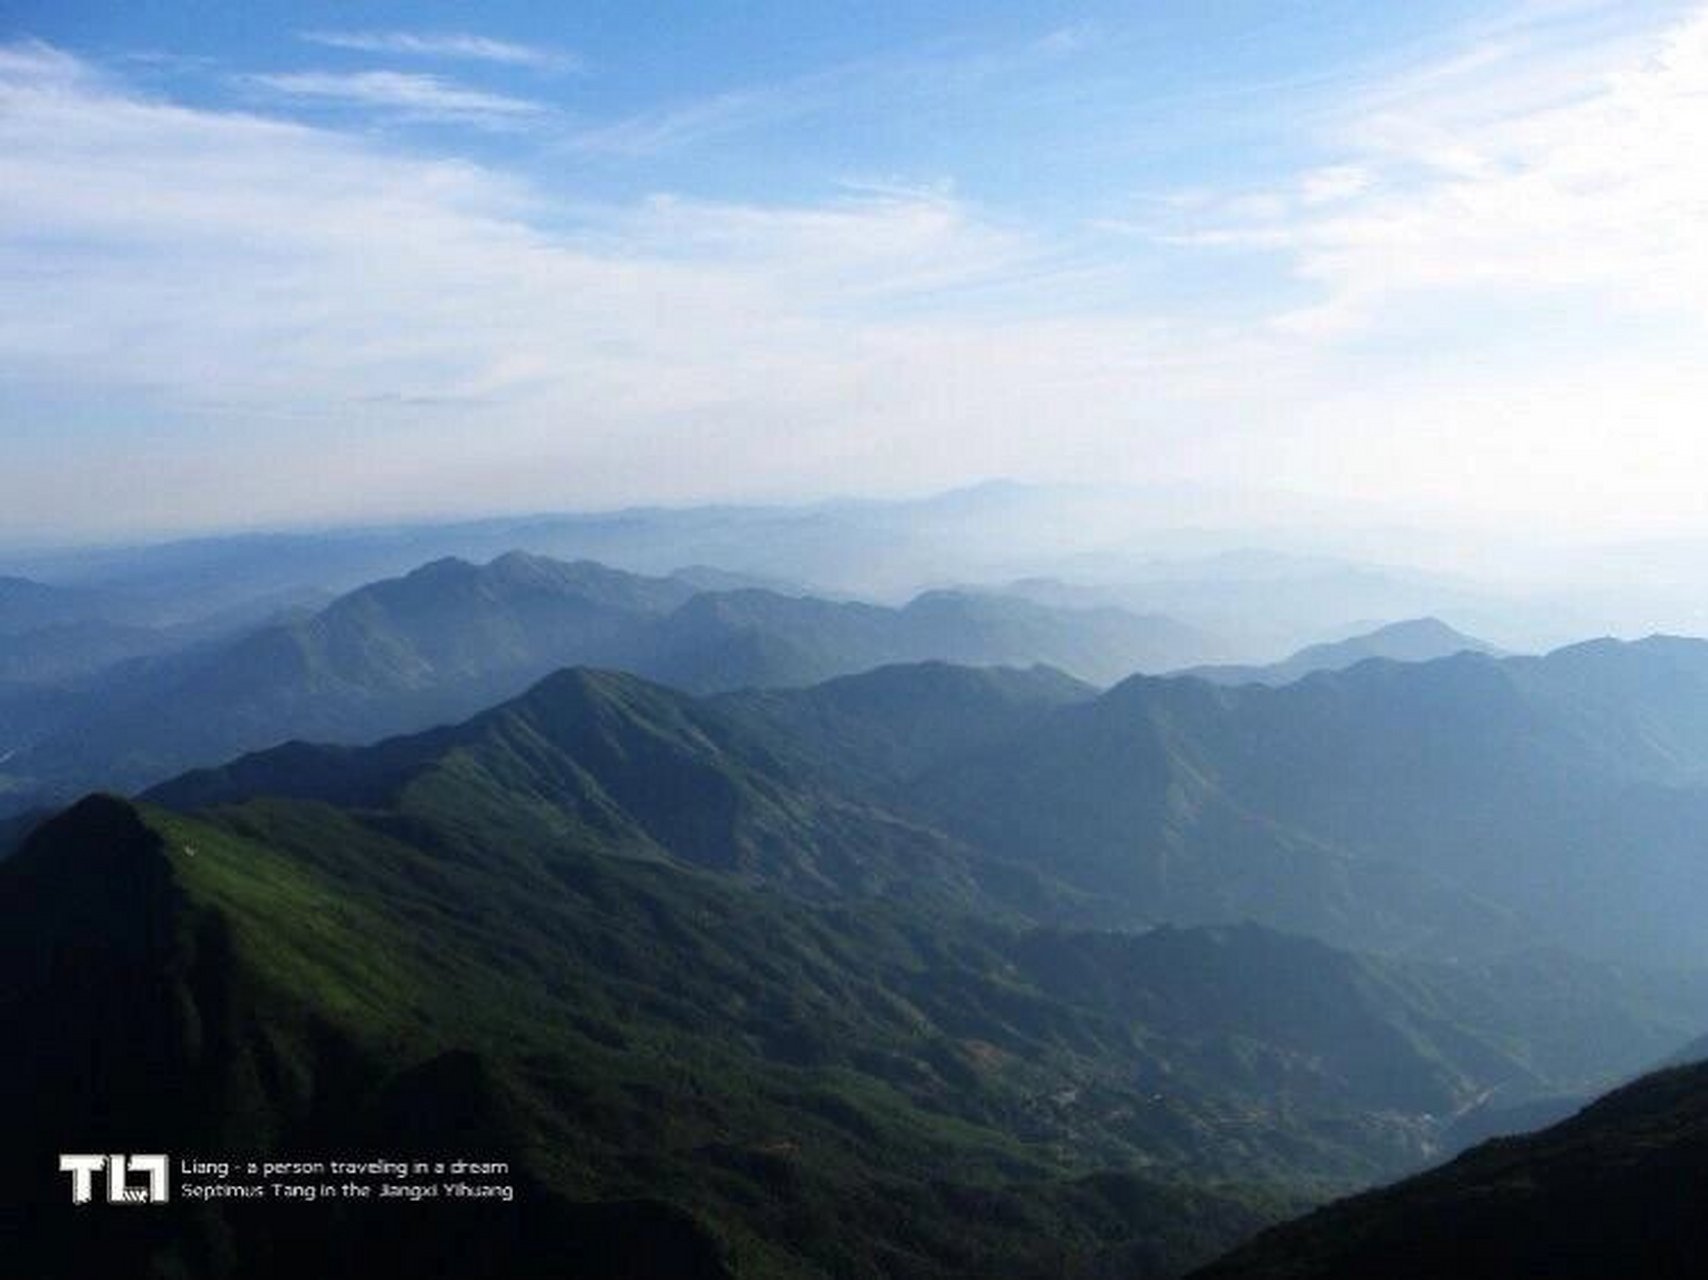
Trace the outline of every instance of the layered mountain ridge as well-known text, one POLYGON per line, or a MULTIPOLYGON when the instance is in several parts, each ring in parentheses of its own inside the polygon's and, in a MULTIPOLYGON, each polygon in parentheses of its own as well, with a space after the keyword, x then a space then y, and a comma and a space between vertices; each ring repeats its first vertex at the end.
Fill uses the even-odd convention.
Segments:
POLYGON ((883 807, 875 797, 944 760, 1102 701, 1059 675, 933 668, 888 670, 816 690, 698 700, 623 674, 567 670, 466 723, 365 748, 290 746, 167 783, 140 805, 94 797, 39 828, 0 870, 0 915, 8 920, 0 1030, 39 1049, 7 1060, 7 1087, 36 1099, 7 1198, 45 1207, 24 1238, 38 1275, 77 1274, 93 1260, 143 1254, 192 1274, 223 1275, 216 1253, 261 1276, 391 1247, 422 1258, 454 1223, 332 1214, 319 1245, 282 1242, 276 1215, 218 1211, 79 1243, 49 1206, 60 1193, 47 1154, 72 1135, 171 1149, 308 1150, 327 1140, 398 1149, 474 1143, 517 1163, 528 1206, 484 1223, 504 1243, 470 1273, 523 1274, 566 1246, 594 1277, 644 1265, 633 1250, 668 1241, 675 1274, 1172 1275, 1312 1197, 1408 1169, 1440 1149, 1452 1116, 1495 1089, 1539 1093, 1597 1078, 1679 1041, 1708 1002, 1690 994, 1664 1014, 1656 986, 1585 996, 1581 976, 1538 984, 1548 964, 1525 971, 1363 957, 1247 924, 1115 934, 1065 923, 1089 913, 1070 887, 883 807), (964 734, 896 753, 921 706, 963 706, 964 734), (858 710, 865 735, 787 735, 775 727, 791 700, 843 723, 858 710), (1534 1032, 1574 1016, 1617 1053, 1573 1057, 1534 1032), (868 762, 852 797, 823 783, 835 743, 868 762), (98 1065, 126 1045, 154 1069, 115 1075, 98 1065))
POLYGON ((574 665, 614 666, 695 691, 809 683, 887 663, 936 659, 978 663, 1057 663, 1101 679, 1173 665, 1203 639, 1168 619, 1140 617, 1114 609, 1059 610, 1019 600, 951 592, 932 592, 901 608, 821 600, 750 587, 704 592, 684 578, 656 578, 514 552, 481 566, 454 559, 435 561, 403 577, 370 584, 309 615, 291 617, 220 643, 123 663, 92 682, 63 693, 20 692, 0 749, 0 791, 63 797, 91 786, 141 787, 191 767, 295 738, 359 742, 461 719, 520 691, 552 670, 574 665))
MULTIPOLYGON (((404 1257, 416 1273, 769 1276, 1175 1276, 1311 1203, 1415 1171, 1489 1132, 1546 1122, 1567 1103, 1697 1047, 1708 1018, 1708 953, 1696 924, 1708 877, 1698 838, 1708 814, 1708 644, 1676 637, 1589 642, 1532 658, 1478 652, 1436 626, 1404 631, 1422 661, 1309 650, 1286 680, 1133 675, 1106 689, 1034 659, 1041 649, 1083 666, 1141 641, 1146 619, 934 592, 898 609, 811 599, 712 574, 654 579, 516 554, 483 566, 445 560, 225 642, 128 666, 74 730, 29 750, 28 768, 62 757, 62 777, 153 778, 189 758, 221 761, 159 781, 137 801, 95 794, 51 818, 0 822, 0 1033, 32 1048, 0 1066, 8 1096, 33 1098, 3 1187, 31 1274, 75 1276, 115 1268, 194 1276, 324 1274, 404 1257), (269 1213, 188 1205, 79 1236, 52 1159, 71 1142, 93 1150, 288 1152, 478 1150, 515 1166, 520 1199, 477 1220, 328 1210, 306 1236, 269 1213), (892 660, 951 647, 978 665, 892 660)), ((1604 1158, 1656 1177, 1692 1167, 1661 1150, 1695 1127, 1681 1102, 1592 1108, 1553 1137, 1478 1149, 1417 1181, 1278 1231, 1228 1259, 1229 1274, 1363 1274, 1414 1236, 1468 1222, 1467 1245, 1535 1266, 1550 1213, 1591 1214, 1604 1158)))
POLYGON ((1498 650, 1483 641, 1459 631, 1437 618, 1424 617, 1385 624, 1346 639, 1308 646, 1278 662, 1266 665, 1226 665, 1189 668, 1176 674, 1193 676, 1219 684, 1237 685, 1251 683, 1278 685, 1290 683, 1315 672, 1341 670, 1373 658, 1405 662, 1425 662, 1467 651, 1498 656, 1498 650))

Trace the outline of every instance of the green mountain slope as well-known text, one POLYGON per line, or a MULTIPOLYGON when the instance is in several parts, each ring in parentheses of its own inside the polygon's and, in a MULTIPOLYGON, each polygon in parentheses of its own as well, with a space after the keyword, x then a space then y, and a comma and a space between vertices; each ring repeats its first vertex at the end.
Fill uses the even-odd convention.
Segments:
POLYGON ((464 725, 362 749, 287 748, 177 781, 140 806, 93 797, 40 828, 0 869, 0 1035, 33 1051, 0 1060, 6 1097, 27 1097, 0 1202, 28 1207, 18 1227, 29 1275, 70 1276, 152 1255, 159 1275, 329 1274, 400 1251, 414 1274, 913 1276, 1173 1275, 1312 1197, 1401 1172, 1430 1155, 1449 1115, 1496 1087, 1556 1088, 1557 1066, 1524 1035, 1536 985, 1435 967, 1356 957, 1253 927, 1123 936, 1035 926, 991 900, 1010 883, 985 856, 808 781, 744 719, 630 677, 568 671, 464 725), (52 1155, 70 1149, 324 1155, 328 1148, 375 1153, 465 1151, 514 1163, 522 1197, 471 1228, 455 1207, 389 1217, 330 1206, 316 1218, 192 1205, 76 1230, 52 1155), (492 1241, 471 1259, 457 1240, 492 1241))
POLYGON ((524 1165, 529 1141, 525 1105, 506 1076, 477 1052, 443 1049, 407 1004, 416 995, 441 1009, 459 993, 432 978, 422 954, 392 950, 397 930, 368 906, 342 898, 308 869, 258 857, 230 864, 239 847, 213 832, 146 823, 129 805, 96 796, 48 824, 0 874, 0 909, 9 923, 0 950, 0 1026, 31 1050, 0 1065, 8 1097, 31 1099, 11 1120, 0 1197, 9 1217, 8 1264, 42 1277, 313 1274, 542 1275, 558 1267, 595 1278, 648 1273, 717 1278, 729 1274, 717 1243, 685 1213, 651 1199, 584 1205, 546 1186, 524 1165), (349 1152, 440 1158, 453 1151, 517 1164, 517 1197, 510 1206, 456 1205, 437 1223, 376 1205, 315 1207, 311 1228, 275 1206, 201 1204, 179 1197, 168 1206, 117 1212, 70 1206, 56 1152, 109 1150, 320 1157, 349 1152), (204 847, 172 842, 206 834, 204 847))
POLYGON ((978 856, 948 839, 800 778, 759 738, 690 697, 626 674, 570 669, 547 678, 520 698, 458 725, 362 749, 295 744, 238 760, 224 769, 194 772, 152 791, 151 798, 179 807, 204 807, 268 794, 386 810, 401 820, 431 823, 437 831, 488 841, 501 835, 526 844, 581 844, 633 859, 668 859, 809 895, 897 895, 1001 913, 1001 893, 1014 892, 1027 906, 1048 903, 1050 888, 1022 871, 978 856))
POLYGON ((840 788, 880 794, 894 800, 906 782, 946 762, 1015 740, 1040 724, 1056 708, 1092 700, 1098 691, 1052 668, 973 668, 937 663, 888 666, 801 689, 745 691, 716 698, 713 705, 765 736, 780 750, 840 788))
POLYGON ((1526 940, 1632 962, 1700 964, 1708 959, 1695 905, 1708 900, 1708 863, 1698 837, 1707 819, 1708 643, 1656 639, 1635 644, 1597 643, 1530 660, 1464 655, 1423 664, 1372 662, 1279 687, 1217 688, 1195 680, 1134 678, 1090 703, 1058 709, 1028 735, 922 773, 909 788, 913 803, 947 829, 1104 899, 1115 922, 1261 920, 1355 946, 1449 956, 1495 952, 1526 940))
POLYGON ((8 794, 61 801, 90 787, 143 788, 181 771, 296 738, 355 743, 457 720, 516 694, 554 669, 577 664, 620 668, 696 691, 800 685, 889 663, 934 659, 979 663, 1055 662, 1103 679, 1144 667, 1174 665, 1194 638, 1170 620, 1106 609, 1053 609, 1020 600, 947 592, 928 593, 903 608, 820 600, 750 587, 701 592, 707 572, 659 579, 513 552, 484 565, 441 559, 400 578, 368 584, 319 610, 271 623, 232 639, 171 647, 170 637, 148 633, 114 651, 108 637, 82 658, 66 636, 0 638, 0 812, 9 807, 8 794), (35 677, 115 660, 126 652, 156 655, 109 667, 88 680, 14 691, 7 666, 35 677))
MULTIPOLYGON (((65 1196, 51 1153, 84 1147, 255 1154, 474 1152, 520 1168, 522 1219, 496 1230, 520 1252, 480 1274, 533 1274, 589 1251, 616 1251, 616 1275, 660 1228, 677 1234, 693 1275, 984 1274, 996 1264, 1043 1276, 1134 1249, 1177 1265, 1255 1226, 1269 1210, 1131 1173, 1094 1176, 1093 1136, 1043 1109, 1029 1134, 1014 1120, 1047 1079, 1119 1032, 1091 1016, 1008 992, 979 966, 947 957, 926 927, 792 912, 659 866, 563 852, 479 865, 469 845, 430 855, 326 809, 262 802, 209 822, 90 800, 52 824, 0 874, 0 907, 9 923, 0 1023, 36 1049, 7 1061, 7 1085, 36 1100, 8 1160, 7 1203, 29 1208, 21 1230, 32 1275, 80 1275, 89 1260, 153 1244, 195 1274, 218 1274, 221 1250, 239 1275, 293 1273, 275 1253, 291 1218, 188 1208, 138 1238, 125 1228, 86 1246, 63 1213, 37 1216, 65 1196), (941 964, 1006 1016, 955 1012, 997 1042, 950 1036, 913 997, 941 964), (983 1205, 991 1222, 969 1228, 968 1206, 983 1205), (606 1220, 620 1211, 638 1216, 620 1231, 606 1220)), ((421 1236, 443 1246, 463 1230, 453 1205, 429 1219, 354 1213, 314 1219, 323 1244, 295 1243, 282 1256, 317 1273, 358 1235, 421 1236)), ((1189 1103, 1157 1127, 1194 1156, 1189 1103)))

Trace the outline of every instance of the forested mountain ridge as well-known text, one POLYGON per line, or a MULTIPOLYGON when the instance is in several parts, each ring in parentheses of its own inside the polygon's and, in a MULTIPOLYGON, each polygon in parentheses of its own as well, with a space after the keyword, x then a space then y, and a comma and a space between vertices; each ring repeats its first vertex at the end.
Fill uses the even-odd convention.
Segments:
MULTIPOLYGON (((1576 1058, 1536 1031, 1577 1017, 1598 1042, 1655 1055, 1703 1013, 1695 996, 1657 1017, 1654 991, 1597 994, 1529 972, 1366 958, 1250 925, 1116 934, 1073 926, 1087 905, 1043 875, 826 785, 826 742, 767 730, 735 700, 700 700, 620 674, 566 671, 466 723, 365 748, 291 746, 173 781, 140 806, 94 797, 40 827, 0 869, 0 1032, 38 1051, 7 1059, 7 1088, 38 1100, 23 1129, 12 1200, 45 1205, 25 1239, 36 1275, 82 1274, 91 1260, 142 1250, 193 1275, 270 1275, 395 1246, 424 1259, 455 1218, 386 1221, 333 1213, 314 1239, 282 1240, 264 1215, 214 1211, 81 1242, 58 1221, 48 1155, 72 1137, 170 1149, 308 1150, 327 1140, 384 1148, 472 1145, 515 1161, 528 1205, 487 1224, 503 1244, 468 1264, 475 1274, 527 1274, 568 1239, 586 1275, 624 1274, 640 1248, 669 1247, 673 1274, 1171 1275, 1319 1195, 1405 1171, 1438 1149, 1451 1115, 1494 1089, 1541 1093, 1624 1069, 1611 1057, 1576 1058), (157 1071, 88 1070, 125 1044, 157 1071)), ((961 702, 969 741, 1087 706, 1088 691, 1047 672, 979 673, 931 667, 873 673, 818 698, 882 720, 961 702), (865 707, 860 681, 891 694, 865 707)), ((893 755, 894 738, 869 735, 854 745, 873 762, 864 796, 959 746, 945 736, 917 760, 893 755)))
POLYGON ((1132 678, 1091 701, 1057 708, 1019 739, 939 764, 906 784, 912 809, 965 838, 1126 908, 1125 923, 1252 917, 1357 946, 1465 956, 1509 946, 1514 936, 1609 957, 1696 964, 1708 958, 1690 904, 1708 895, 1708 865, 1698 836, 1708 818, 1708 643, 1658 638, 1634 643, 1595 642, 1536 658, 1497 659, 1471 653, 1415 665, 1374 660, 1279 687, 1218 687, 1190 679, 1132 678))
POLYGON ((750 587, 704 592, 688 578, 638 576, 597 565, 509 552, 482 566, 448 558, 346 594, 318 611, 291 616, 228 640, 124 663, 74 687, 19 690, 8 715, 1 678, 0 793, 62 799, 89 787, 141 788, 180 771, 295 738, 356 743, 461 719, 520 691, 551 671, 576 664, 620 668, 695 691, 809 683, 887 663, 939 659, 988 664, 1058 662, 1110 679, 1138 668, 1173 665, 1199 642, 1194 633, 1165 619, 1137 617, 1114 609, 1062 610, 1013 599, 941 592, 922 596, 903 608, 820 600, 750 587))

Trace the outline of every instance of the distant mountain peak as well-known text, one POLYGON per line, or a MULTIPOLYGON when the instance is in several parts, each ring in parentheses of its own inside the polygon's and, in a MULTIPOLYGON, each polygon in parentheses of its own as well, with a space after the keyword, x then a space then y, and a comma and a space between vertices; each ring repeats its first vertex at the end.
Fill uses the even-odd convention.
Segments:
POLYGON ((603 699, 626 692, 647 691, 659 696, 686 699, 686 696, 632 674, 615 670, 579 665, 564 668, 548 674, 511 702, 500 705, 495 711, 546 703, 564 697, 603 699))
POLYGON ((1423 616, 1386 623, 1344 639, 1307 646, 1281 661, 1266 665, 1235 665, 1192 668, 1176 674, 1195 676, 1219 684, 1286 684, 1317 672, 1342 670, 1371 659, 1405 662, 1428 662, 1466 652, 1498 657, 1500 649, 1454 628, 1436 616, 1423 616))
POLYGON ((1340 640, 1309 646, 1288 658, 1286 663, 1345 658, 1381 657, 1402 661, 1425 661, 1465 651, 1493 654, 1499 652, 1493 645, 1458 630, 1436 616, 1427 615, 1389 622, 1340 640))
POLYGON ((1478 647, 1482 643, 1450 626, 1439 618, 1432 615, 1400 620, 1387 623, 1374 629, 1366 638, 1381 636, 1416 636, 1463 640, 1468 642, 1468 647, 1478 647))
MULTIPOLYGON (((418 583, 436 583, 451 579, 467 578, 479 572, 479 566, 467 560, 454 556, 447 556, 427 562, 410 571, 394 581, 418 583)), ((358 593, 370 588, 366 586, 358 589, 358 593)), ((368 586, 383 585, 383 581, 368 586)))

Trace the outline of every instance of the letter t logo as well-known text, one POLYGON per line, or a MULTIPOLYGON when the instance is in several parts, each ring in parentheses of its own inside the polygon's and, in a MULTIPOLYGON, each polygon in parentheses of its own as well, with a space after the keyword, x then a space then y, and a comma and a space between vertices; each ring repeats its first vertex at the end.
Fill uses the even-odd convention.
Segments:
POLYGON ((104 1166, 106 1157, 99 1155, 68 1155, 62 1154, 59 1159, 60 1172, 72 1174, 72 1204, 77 1205, 87 1204, 93 1197, 93 1174, 104 1166))

